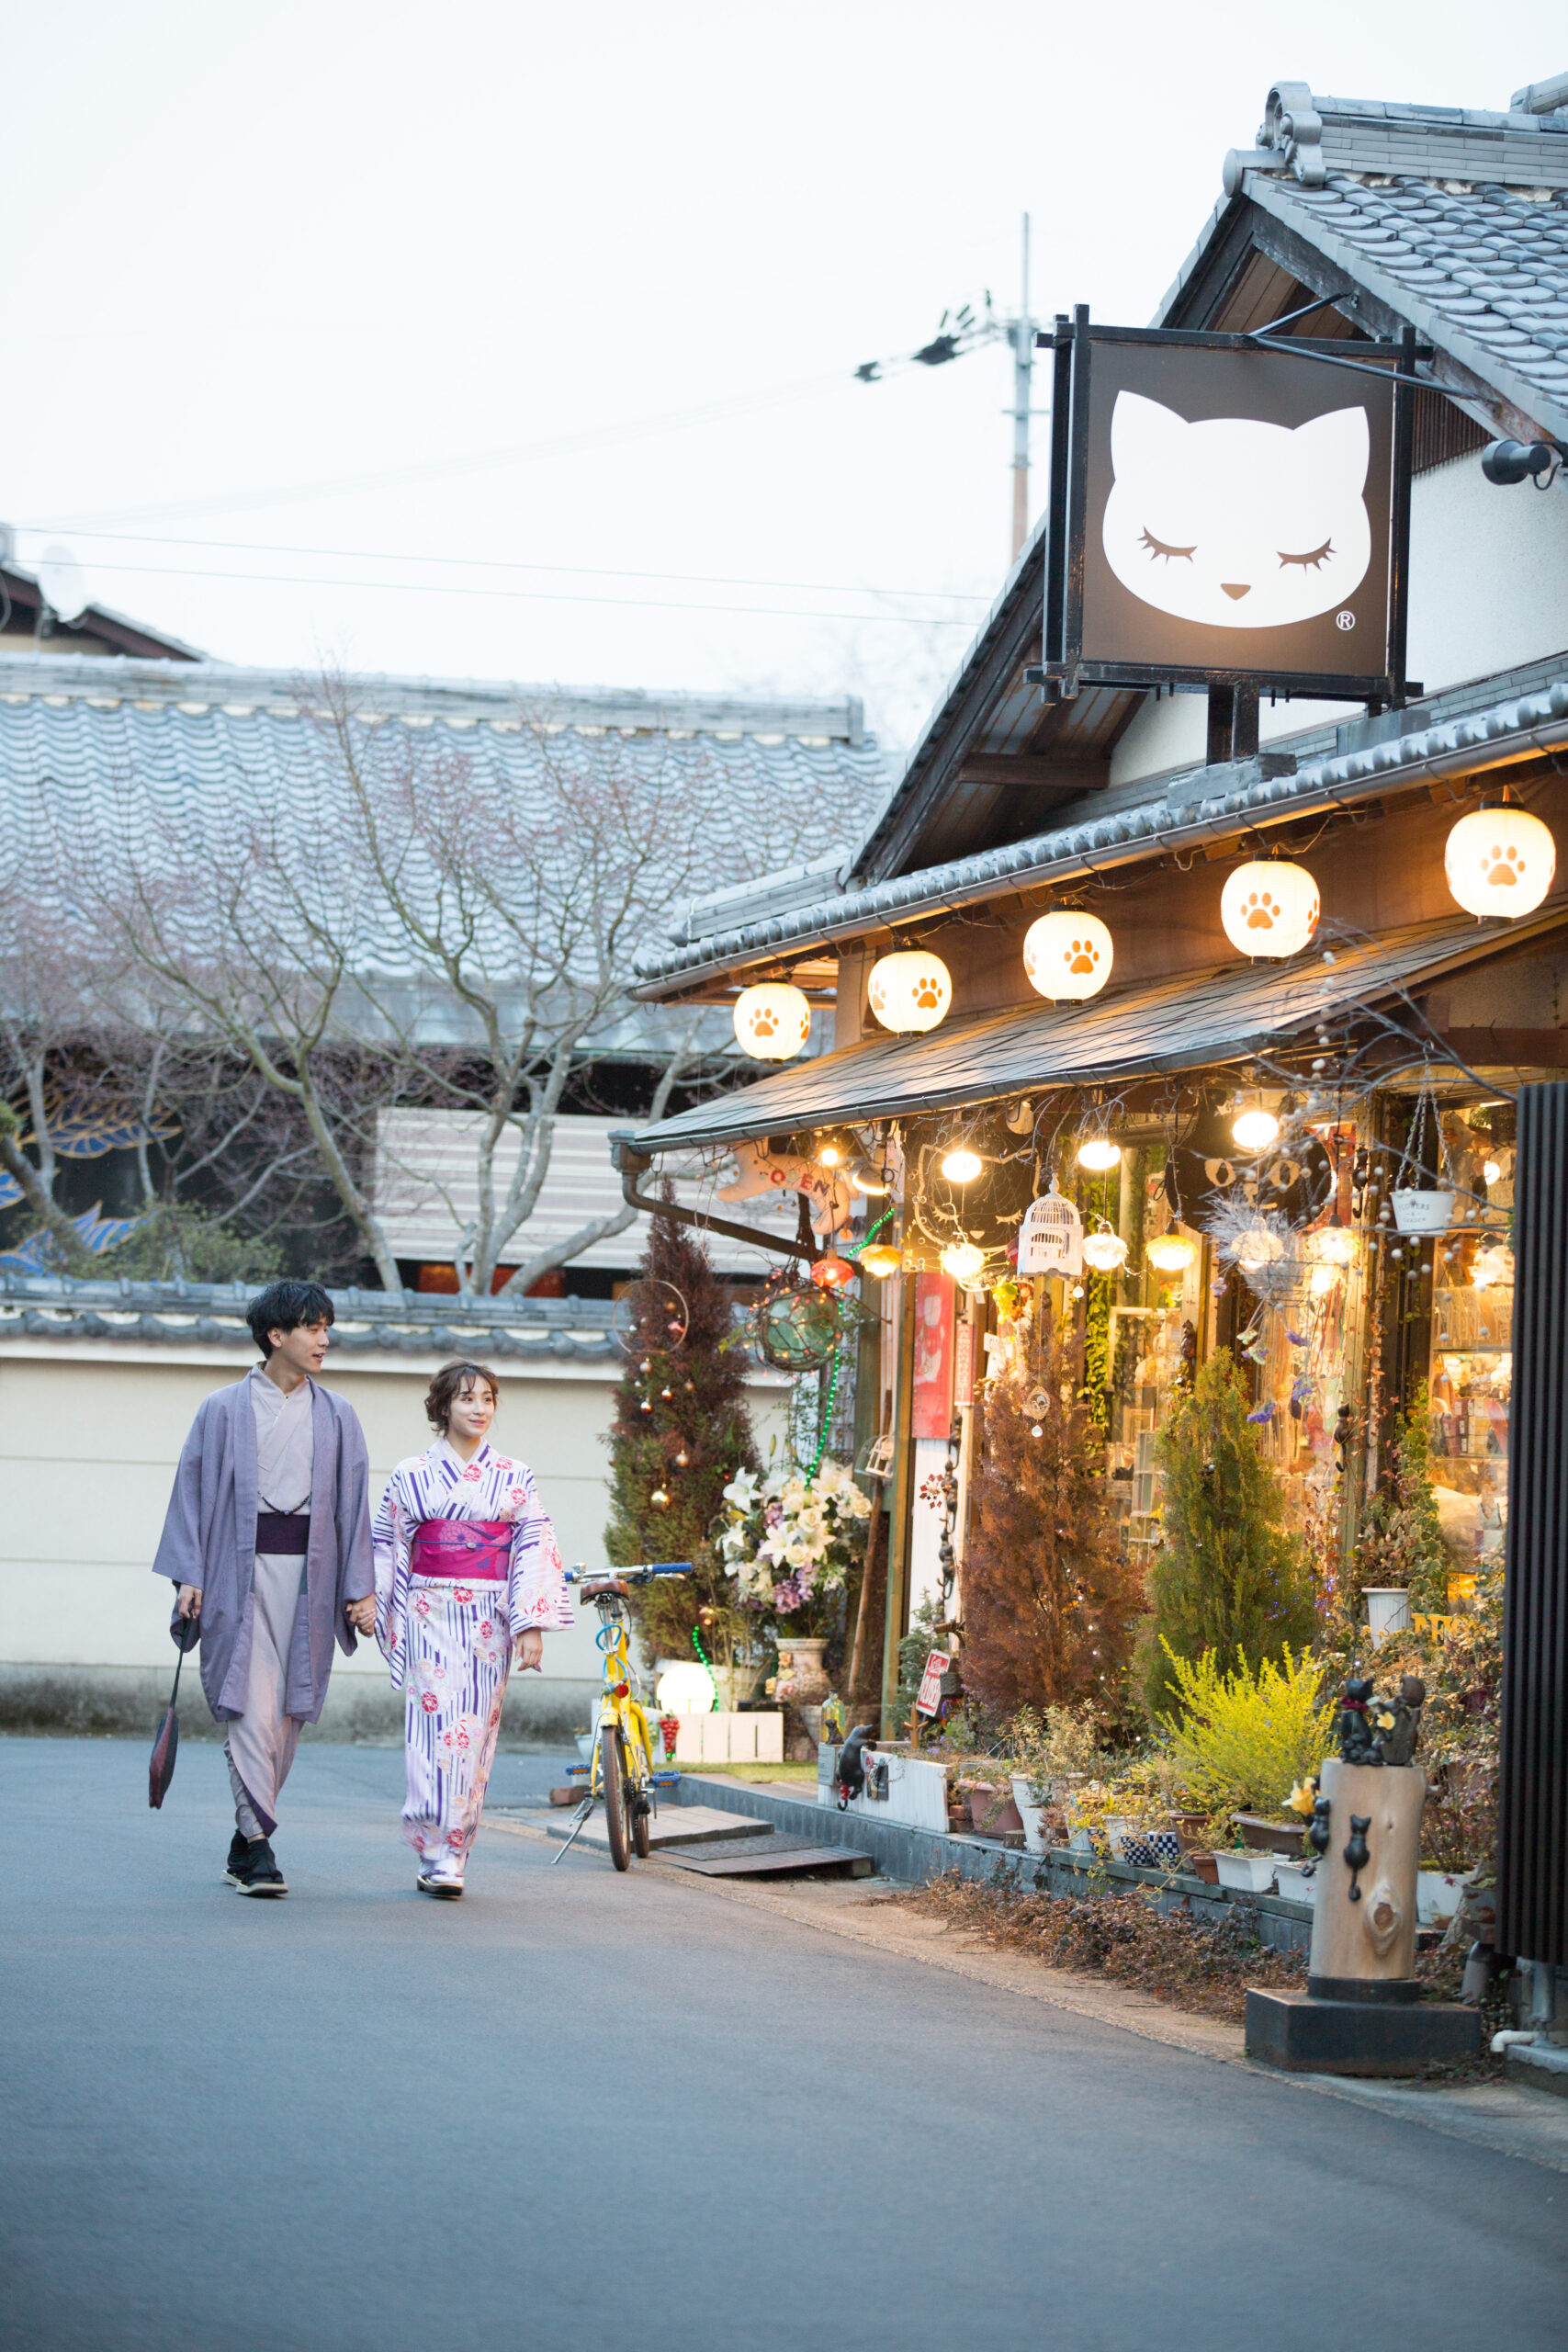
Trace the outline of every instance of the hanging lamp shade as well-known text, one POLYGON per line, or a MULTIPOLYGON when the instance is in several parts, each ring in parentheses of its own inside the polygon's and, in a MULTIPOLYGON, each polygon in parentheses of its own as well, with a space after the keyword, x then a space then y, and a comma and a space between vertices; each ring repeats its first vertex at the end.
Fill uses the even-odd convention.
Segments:
POLYGON ((1114 1272, 1125 1262, 1128 1255, 1128 1243, 1103 1224, 1100 1229, 1084 1237, 1080 1250, 1084 1262, 1094 1271, 1103 1272, 1114 1272))
POLYGON ((1479 917, 1518 918, 1535 910, 1547 895, 1555 873, 1555 844, 1547 826, 1529 812, 1510 805, 1473 810, 1458 820, 1449 832, 1445 849, 1445 871, 1450 893, 1460 906, 1479 917))
POLYGON ((861 1267, 879 1280, 898 1272, 903 1266, 903 1252, 897 1246, 887 1243, 874 1243, 861 1250, 859 1260, 861 1267))
POLYGON ((1026 978, 1038 993, 1054 1001, 1087 1000, 1100 991, 1109 978, 1113 961, 1113 940, 1108 926, 1096 916, 1068 910, 1055 910, 1032 923, 1024 938, 1023 959, 1026 978))
POLYGON ((733 1023, 736 1037, 743 1051, 753 1058, 781 1060, 791 1058, 804 1047, 810 1034, 811 1008, 804 992, 790 983, 769 982, 749 987, 740 993, 734 1007, 733 1023))
POLYGON ((1221 920, 1227 937, 1238 951, 1250 957, 1283 958, 1297 953, 1311 942, 1321 910, 1317 883, 1307 869, 1286 860, 1252 860, 1235 869, 1224 883, 1221 901, 1221 920))
POLYGON ((876 961, 869 976, 868 993, 871 1009, 883 1026, 897 1034, 913 1034, 931 1030, 944 1018, 952 1001, 951 975, 942 958, 926 949, 898 951, 876 961))
POLYGON ((855 1280, 856 1267, 830 1249, 813 1262, 810 1269, 810 1281, 820 1290, 834 1292, 844 1290, 855 1280))
POLYGON ((1260 1152, 1272 1144, 1280 1135, 1280 1120, 1262 1104, 1256 1104, 1242 1111, 1233 1123, 1232 1135, 1238 1148, 1247 1152, 1260 1152))
POLYGON ((940 1262, 942 1270, 961 1284, 972 1283, 983 1271, 985 1263, 985 1252, 971 1243, 964 1242, 951 1245, 942 1250, 940 1262))
POLYGON ((1171 1273, 1183 1271, 1196 1256, 1196 1245, 1190 1238, 1169 1230, 1148 1240, 1145 1254, 1149 1263, 1161 1272, 1171 1273))

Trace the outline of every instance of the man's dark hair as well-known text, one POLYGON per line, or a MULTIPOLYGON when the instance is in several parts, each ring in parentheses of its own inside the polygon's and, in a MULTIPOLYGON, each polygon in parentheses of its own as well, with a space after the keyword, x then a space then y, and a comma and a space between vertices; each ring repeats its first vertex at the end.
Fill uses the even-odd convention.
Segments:
POLYGON ((256 1345, 265 1360, 272 1352, 268 1333, 276 1329, 286 1334, 301 1326, 332 1325, 335 1319, 333 1304, 326 1290, 314 1282, 285 1280, 269 1284, 248 1306, 245 1318, 256 1345))

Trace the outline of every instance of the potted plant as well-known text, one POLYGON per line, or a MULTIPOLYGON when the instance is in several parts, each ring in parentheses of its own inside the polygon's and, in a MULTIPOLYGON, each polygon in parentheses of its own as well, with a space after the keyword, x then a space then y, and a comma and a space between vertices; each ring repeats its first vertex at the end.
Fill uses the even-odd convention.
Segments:
POLYGON ((826 1459, 809 1472, 789 1463, 761 1476, 744 1469, 722 1490, 728 1515, 717 1543, 722 1564, 734 1588, 736 1611, 750 1619, 755 1636, 770 1631, 779 1649, 780 1668, 775 1694, 798 1705, 815 1705, 828 1694, 821 1653, 837 1627, 847 1577, 862 1559, 871 1504, 846 1467, 826 1459))

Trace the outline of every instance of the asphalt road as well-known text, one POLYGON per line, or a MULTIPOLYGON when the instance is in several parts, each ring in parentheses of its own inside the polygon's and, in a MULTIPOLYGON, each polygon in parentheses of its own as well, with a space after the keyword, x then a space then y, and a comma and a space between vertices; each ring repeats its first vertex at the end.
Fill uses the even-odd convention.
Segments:
MULTIPOLYGON (((494 1833, 479 1844, 461 1905, 420 1899, 395 1825, 401 1760, 390 1751, 310 1745, 299 1754, 276 1847, 294 1892, 280 1904, 243 1900, 220 1883, 231 1821, 218 1749, 187 1746, 164 1814, 146 1808, 144 1750, 127 1742, 0 1741, 5 1928, 0 1975, 6 2129, 0 2139, 0 2345, 39 2351, 400 2352, 406 2347, 653 2352, 1321 2352, 1325 2344, 1556 2352, 1568 2341, 1568 2177, 894 1956, 866 1951, 661 1875, 615 1876, 606 1860, 494 1833)), ((545 1758, 502 1757, 494 1793, 512 1800, 551 1777, 545 1758)))

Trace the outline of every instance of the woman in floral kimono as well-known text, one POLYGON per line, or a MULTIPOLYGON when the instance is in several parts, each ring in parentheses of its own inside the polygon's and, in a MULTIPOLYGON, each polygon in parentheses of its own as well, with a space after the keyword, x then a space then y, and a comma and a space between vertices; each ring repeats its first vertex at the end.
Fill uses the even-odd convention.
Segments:
POLYGON ((406 1789, 403 1834, 419 1857, 417 1885, 423 1893, 449 1899, 461 1896, 466 1861, 479 1823, 514 1648, 519 1668, 540 1667, 543 1631, 572 1624, 558 1546, 526 1466, 493 1451, 487 1439, 500 1394, 496 1375, 484 1365, 459 1362, 442 1368, 430 1385, 424 1409, 438 1437, 426 1453, 399 1464, 383 1496, 373 1530, 378 1640, 406 1701, 406 1789))

